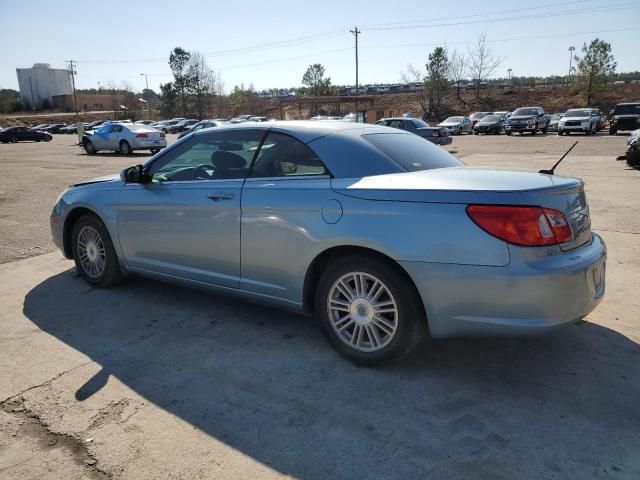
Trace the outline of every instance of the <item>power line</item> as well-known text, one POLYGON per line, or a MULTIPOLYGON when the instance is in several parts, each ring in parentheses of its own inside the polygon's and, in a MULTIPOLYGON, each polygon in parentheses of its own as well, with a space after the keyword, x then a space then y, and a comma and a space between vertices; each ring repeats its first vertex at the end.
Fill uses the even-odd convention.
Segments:
POLYGON ((473 18, 499 14, 516 13, 525 11, 536 10, 547 8, 555 8, 575 4, 583 4, 594 1, 592 0, 572 0, 574 1, 562 2, 554 2, 546 4, 541 4, 534 7, 529 7, 505 10, 493 11, 468 15, 459 15, 433 18, 427 19, 398 22, 390 22, 374 24, 369 24, 361 25, 365 28, 370 28, 388 26, 407 25, 440 21, 458 19, 473 18))
POLYGON ((490 19, 466 21, 459 21, 447 23, 438 23, 418 25, 409 25, 389 26, 373 27, 368 29, 377 31, 419 29, 466 25, 488 23, 497 23, 507 21, 513 21, 534 19, 555 17, 571 15, 577 15, 589 13, 597 13, 603 11, 611 11, 625 9, 629 7, 637 6, 637 2, 629 2, 627 3, 613 4, 583 9, 576 9, 557 12, 549 12, 519 16, 513 16, 490 19))
MULTIPOLYGON (((610 33, 640 30, 640 27, 631 27, 627 28, 606 30, 583 32, 579 32, 563 34, 545 35, 536 36, 516 37, 501 39, 497 39, 487 40, 487 43, 504 42, 508 42, 526 40, 560 38, 583 35, 597 34, 610 33)), ((401 44, 379 45, 369 45, 364 48, 387 48, 410 47, 438 46, 449 45, 464 45, 473 44, 473 41, 468 41, 464 42, 449 42, 427 43, 411 43, 401 44)))

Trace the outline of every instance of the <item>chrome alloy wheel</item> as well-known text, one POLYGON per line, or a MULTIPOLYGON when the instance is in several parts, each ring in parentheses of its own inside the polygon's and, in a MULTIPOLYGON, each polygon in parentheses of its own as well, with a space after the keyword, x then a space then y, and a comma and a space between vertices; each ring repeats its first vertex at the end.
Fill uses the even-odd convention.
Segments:
POLYGON ((82 268, 87 275, 92 278, 97 278, 101 276, 104 271, 106 263, 106 254, 103 241, 98 231, 91 226, 84 226, 80 231, 77 238, 77 249, 79 261, 82 268))
POLYGON ((350 272, 337 279, 330 289, 327 301, 327 310, 332 327, 342 341, 351 348, 364 352, 374 352, 382 349, 388 345, 395 336, 398 325, 398 311, 395 299, 388 288, 381 280, 370 274, 362 272, 350 272))

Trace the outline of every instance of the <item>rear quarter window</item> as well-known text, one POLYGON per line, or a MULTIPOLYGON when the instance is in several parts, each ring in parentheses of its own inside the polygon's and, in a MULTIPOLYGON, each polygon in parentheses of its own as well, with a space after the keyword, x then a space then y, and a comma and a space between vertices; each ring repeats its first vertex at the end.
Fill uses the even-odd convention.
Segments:
POLYGON ((407 171, 415 171, 454 167, 462 166, 463 163, 444 150, 425 139, 413 134, 391 133, 381 133, 377 134, 365 134, 361 137, 407 171))

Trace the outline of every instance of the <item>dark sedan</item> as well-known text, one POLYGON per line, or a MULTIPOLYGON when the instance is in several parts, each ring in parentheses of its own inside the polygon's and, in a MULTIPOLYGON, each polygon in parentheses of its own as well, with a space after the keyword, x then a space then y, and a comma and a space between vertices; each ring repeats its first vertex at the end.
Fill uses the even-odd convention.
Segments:
POLYGON ((190 127, 198 123, 199 121, 195 119, 186 119, 188 120, 183 120, 179 122, 174 125, 168 127, 168 132, 171 133, 180 133, 186 131, 190 127))
POLYGON ((473 128, 474 135, 478 135, 479 133, 490 134, 501 134, 504 130, 504 123, 506 119, 504 116, 498 115, 488 115, 479 120, 473 128))
POLYGON ((20 141, 33 141, 37 142, 44 141, 49 141, 53 138, 51 135, 45 132, 39 131, 26 127, 11 127, 0 131, 0 142, 5 143, 16 143, 20 141))
POLYGON ((417 118, 406 118, 388 118, 379 120, 375 125, 379 125, 406 130, 424 138, 437 145, 448 145, 452 143, 452 138, 449 129, 445 127, 431 127, 421 119, 417 118))

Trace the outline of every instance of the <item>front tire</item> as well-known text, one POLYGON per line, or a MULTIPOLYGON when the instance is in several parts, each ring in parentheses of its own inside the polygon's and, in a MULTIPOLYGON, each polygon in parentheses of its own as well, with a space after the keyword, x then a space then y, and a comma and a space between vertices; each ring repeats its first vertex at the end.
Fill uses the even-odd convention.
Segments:
POLYGON ((315 314, 330 344, 342 355, 354 363, 363 366, 371 366, 403 357, 414 349, 427 332, 427 323, 421 300, 412 282, 399 269, 375 257, 353 255, 331 264, 321 277, 316 291, 315 314))
POLYGON ((98 152, 97 151, 93 143, 89 140, 85 140, 83 143, 83 147, 85 151, 88 155, 94 155, 98 152))
POLYGON ((123 278, 119 265, 117 256, 109 234, 102 222, 96 217, 92 215, 87 215, 80 218, 73 227, 72 236, 72 251, 77 270, 82 277, 90 284, 97 287, 107 287, 119 283, 123 278))

